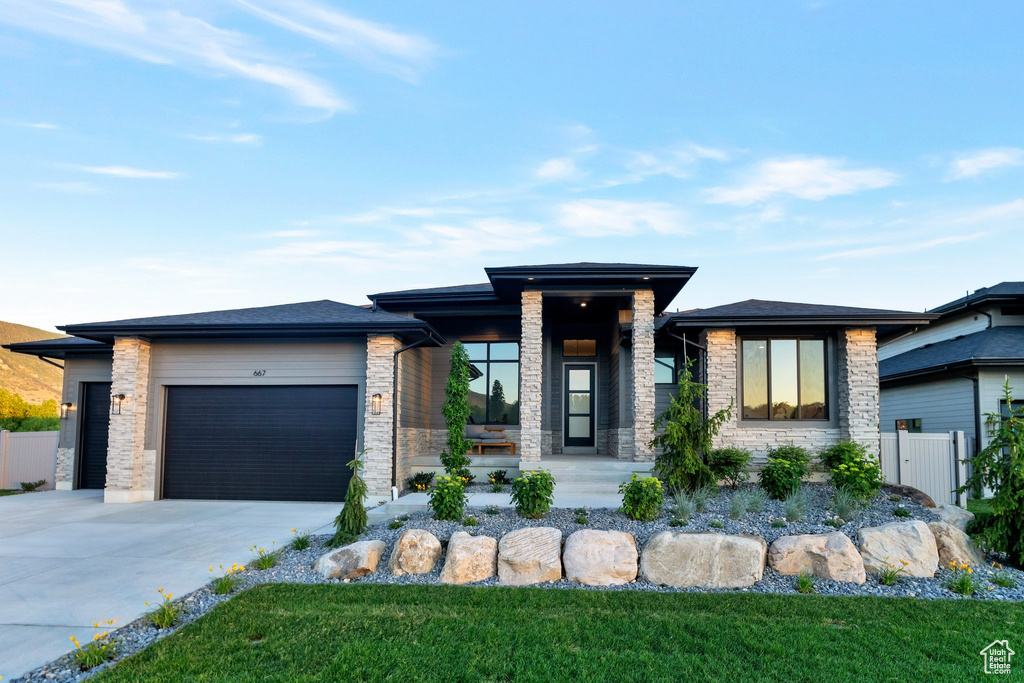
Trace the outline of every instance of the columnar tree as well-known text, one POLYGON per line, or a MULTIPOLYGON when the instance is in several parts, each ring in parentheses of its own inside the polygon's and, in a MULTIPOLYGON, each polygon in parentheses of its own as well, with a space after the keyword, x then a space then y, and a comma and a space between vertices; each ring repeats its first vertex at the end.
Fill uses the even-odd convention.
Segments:
POLYGON ((468 477, 468 465, 470 461, 465 455, 473 447, 473 442, 465 437, 465 428, 470 418, 470 410, 468 402, 470 379, 470 364, 468 354, 461 342, 456 342, 452 348, 449 373, 445 390, 445 399, 442 409, 448 432, 446 450, 441 453, 441 460, 447 474, 451 476, 468 477))
POLYGON ((493 383, 489 399, 489 409, 490 421, 494 422, 497 418, 505 412, 505 396, 503 386, 500 380, 495 379, 493 383))
POLYGON ((354 542, 357 538, 367 528, 368 518, 365 503, 368 491, 367 486, 360 473, 363 466, 362 457, 368 449, 364 449, 347 465, 352 469, 343 509, 335 519, 335 534, 330 544, 331 547, 337 547, 354 542))

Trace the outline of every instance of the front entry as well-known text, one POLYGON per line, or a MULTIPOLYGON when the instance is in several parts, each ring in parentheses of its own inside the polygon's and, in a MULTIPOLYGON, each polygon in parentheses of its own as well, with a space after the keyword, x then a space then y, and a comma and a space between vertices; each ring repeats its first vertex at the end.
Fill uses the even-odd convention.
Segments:
POLYGON ((90 382, 82 385, 79 416, 79 450, 76 488, 87 489, 103 489, 106 483, 108 438, 111 391, 111 383, 90 382))
POLYGON ((564 446, 570 448, 593 448, 595 444, 595 416, 596 412, 595 377, 595 366, 591 364, 565 364, 563 382, 565 398, 563 403, 564 425, 564 446))

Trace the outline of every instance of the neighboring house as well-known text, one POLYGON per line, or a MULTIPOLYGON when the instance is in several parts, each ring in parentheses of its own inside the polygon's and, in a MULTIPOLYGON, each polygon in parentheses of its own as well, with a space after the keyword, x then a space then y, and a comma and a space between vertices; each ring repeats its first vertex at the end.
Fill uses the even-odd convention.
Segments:
POLYGON ((366 448, 364 473, 372 496, 387 496, 419 462, 436 463, 447 437, 441 409, 452 344, 463 341, 474 367, 470 401, 474 425, 502 429, 500 438, 517 446, 512 469, 545 466, 577 457, 584 473, 605 463, 652 461, 653 419, 667 405, 680 368, 689 358, 709 386, 707 408, 713 412, 735 401, 734 416, 724 427, 717 443, 741 445, 763 455, 766 446, 792 441, 816 449, 842 439, 856 439, 877 452, 879 437, 876 332, 927 323, 931 316, 914 313, 755 300, 703 310, 664 314, 696 269, 677 266, 581 263, 487 268, 488 283, 373 294, 365 308, 330 301, 64 326, 71 338, 11 345, 12 351, 64 360, 66 417, 62 425, 56 488, 104 488, 106 501, 200 498, 342 500, 349 473, 344 463, 366 448))
POLYGON ((909 325, 879 336, 882 431, 939 432, 962 430, 968 442, 967 453, 974 454, 987 445, 986 413, 1003 413, 1003 387, 1008 378, 1020 404, 1024 406, 1024 282, 1004 282, 975 292, 931 310, 937 319, 925 328, 909 325))

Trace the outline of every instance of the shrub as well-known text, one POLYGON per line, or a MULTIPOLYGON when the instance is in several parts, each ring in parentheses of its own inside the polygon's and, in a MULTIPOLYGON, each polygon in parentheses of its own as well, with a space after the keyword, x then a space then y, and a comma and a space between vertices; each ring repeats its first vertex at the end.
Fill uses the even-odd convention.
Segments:
POLYGON ((830 472, 830 481, 838 489, 844 489, 855 498, 863 500, 871 498, 877 494, 884 482, 879 463, 870 456, 857 456, 849 461, 840 464, 830 472))
POLYGON ((301 551, 310 548, 311 544, 311 532, 309 528, 305 532, 301 532, 294 528, 290 529, 294 535, 289 545, 294 551, 301 551))
POLYGON ((806 570, 797 576, 795 586, 798 592, 805 594, 815 593, 816 578, 806 570))
POLYGON ((713 440, 720 430, 723 423, 731 417, 734 403, 706 418, 699 406, 706 396, 708 386, 693 381, 691 371, 692 361, 688 361, 681 370, 675 394, 671 398, 670 407, 655 420, 654 428, 658 435, 649 444, 658 451, 655 462, 655 469, 671 490, 682 488, 691 492, 706 484, 712 483, 713 477, 711 470, 702 458, 711 452, 713 440))
POLYGON ((951 560, 948 564, 952 573, 945 581, 943 585, 948 589, 955 593, 963 595, 971 595, 977 591, 977 585, 974 580, 973 575, 973 570, 966 564, 959 564, 951 560))
POLYGON ((466 527, 473 527, 478 526, 479 523, 476 517, 468 516, 463 518, 462 525, 466 527))
POLYGON ((634 472, 629 482, 620 483, 619 491, 623 496, 621 511, 631 520, 646 522, 652 521, 658 517, 664 505, 664 494, 660 480, 654 477, 639 478, 634 472))
POLYGON ((404 526, 404 522, 403 522, 396 518, 396 519, 390 521, 386 527, 390 530, 396 530, 404 526))
POLYGON ((672 511, 674 519, 680 521, 684 522, 692 516, 695 505, 691 496, 684 491, 680 490, 675 492, 673 499, 673 506, 672 511))
POLYGON ((535 519, 540 518, 549 511, 553 498, 554 480, 550 472, 542 470, 524 472, 512 482, 511 499, 518 513, 523 517, 535 519))
POLYGON ((20 485, 21 490, 27 492, 31 492, 36 490, 47 483, 47 479, 41 479, 41 480, 30 482, 21 482, 20 485))
POLYGON ((431 508, 434 512, 434 519, 441 520, 458 521, 462 519, 467 500, 463 481, 458 478, 446 475, 437 476, 437 485, 429 494, 431 508))
POLYGON ((991 582, 995 585, 1004 588, 1009 588, 1011 589, 1016 587, 1016 583, 1011 575, 1003 569, 1003 565, 993 562, 992 566, 994 570, 991 577, 991 582))
POLYGON ((753 489, 746 492, 747 501, 746 510, 753 513, 762 513, 766 505, 768 497, 764 490, 760 489, 753 489))
POLYGON ((348 465, 352 470, 346 494, 345 502, 342 510, 335 519, 335 534, 330 543, 329 547, 337 547, 351 543, 366 529, 368 519, 365 506, 368 488, 360 473, 363 466, 362 457, 369 449, 363 449, 348 465))
POLYGON ((849 492, 844 486, 836 489, 831 507, 833 514, 845 521, 850 521, 854 519, 856 515, 857 505, 856 497, 849 492))
POLYGON ((806 514, 809 506, 809 498, 804 489, 798 488, 793 490, 785 500, 786 519, 791 522, 801 521, 806 514))
POLYGON ((708 465, 716 481, 723 480, 727 482, 731 488, 735 489, 740 484, 747 481, 750 477, 747 469, 751 460, 751 455, 748 451, 738 448, 713 449, 708 456, 708 465))
POLYGON ((470 461, 465 455, 473 447, 473 442, 465 437, 465 429, 470 417, 470 408, 468 403, 470 380, 470 364, 468 354, 461 342, 455 342, 450 357, 450 369, 445 389, 445 400, 442 406, 442 410, 448 432, 446 448, 441 455, 441 462, 449 476, 467 477, 468 473, 466 468, 470 461))
POLYGON ((730 511, 729 515, 731 520, 738 520, 742 518, 747 511, 748 501, 748 495, 744 492, 736 492, 733 496, 730 502, 730 511))
MULTIPOLYGON (((255 545, 250 547, 250 550, 257 553, 251 564, 255 569, 262 570, 266 570, 276 566, 278 559, 279 551, 268 551, 263 548, 259 548, 255 545)), ((274 540, 270 542, 274 545, 274 540)))
MULTIPOLYGON (((218 565, 222 572, 221 576, 215 576, 211 585, 211 591, 217 595, 225 595, 231 593, 242 580, 235 575, 244 571, 244 566, 234 563, 230 569, 224 569, 223 565, 218 565)), ((210 573, 214 571, 211 564, 210 573)))
POLYGON ((581 513, 577 512, 574 517, 574 521, 576 524, 585 525, 587 524, 589 520, 588 516, 585 512, 581 513))
POLYGON ((74 635, 69 637, 75 646, 74 658, 79 667, 84 670, 89 670, 112 659, 116 653, 116 641, 102 641, 108 634, 108 630, 118 619, 98 621, 94 623, 95 632, 90 642, 82 646, 74 635))
POLYGON ((986 487, 994 492, 990 505, 991 513, 976 521, 974 530, 986 546, 992 550, 1006 554, 1008 560, 1019 566, 1024 565, 1024 407, 1015 407, 1008 378, 1004 386, 1004 414, 987 414, 990 440, 987 446, 970 461, 973 466, 972 474, 957 492, 961 492, 986 487))
POLYGON ((772 458, 762 468, 759 474, 760 485, 772 499, 783 500, 793 491, 799 487, 806 470, 804 465, 785 459, 772 458))
POLYGON ((912 515, 906 508, 901 505, 893 510, 893 515, 902 518, 908 518, 912 515))
POLYGON ((709 502, 718 496, 718 488, 716 484, 710 483, 693 491, 691 498, 694 504, 694 509, 699 513, 704 512, 709 502))
POLYGON ((774 447, 770 446, 766 448, 766 454, 768 459, 778 459, 787 460, 791 462, 802 466, 801 474, 801 478, 806 476, 811 459, 811 454, 805 449, 791 443, 774 447))
POLYGON ((899 565, 889 563, 888 555, 885 559, 885 566, 879 573, 879 582, 883 585, 890 586, 895 585, 903 572, 910 563, 900 558, 899 565))
MULTIPOLYGON (((157 590, 161 597, 161 602, 152 610, 145 615, 148 620, 158 629, 164 629, 172 627, 177 623, 179 616, 179 607, 172 602, 173 595, 170 593, 165 593, 163 587, 157 590)), ((149 606, 149 602, 145 602, 145 606, 149 606)))
POLYGON ((858 443, 849 441, 841 441, 820 452, 819 458, 825 470, 830 471, 836 468, 841 464, 848 463, 858 460, 863 460, 869 457, 866 447, 858 443))
POLYGON ((711 520, 713 521, 709 522, 709 527, 717 529, 721 529, 725 526, 724 525, 721 521, 717 520, 711 520))
POLYGON ((407 489, 417 491, 425 491, 429 489, 433 482, 435 475, 433 472, 419 472, 405 479, 405 484, 407 489))
POLYGON ((502 484, 502 485, 511 483, 507 476, 507 470, 496 470, 489 473, 488 476, 491 483, 502 484))

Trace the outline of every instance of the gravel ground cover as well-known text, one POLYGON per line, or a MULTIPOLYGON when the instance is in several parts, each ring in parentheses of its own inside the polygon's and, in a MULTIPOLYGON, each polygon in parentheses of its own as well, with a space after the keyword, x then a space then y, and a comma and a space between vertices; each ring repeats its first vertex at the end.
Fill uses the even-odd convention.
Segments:
MULTIPOLYGON (((672 528, 671 500, 667 500, 663 515, 649 523, 633 522, 616 510, 588 509, 586 525, 577 523, 574 509, 553 509, 540 520, 523 519, 510 507, 491 509, 494 515, 481 508, 467 509, 466 515, 476 518, 478 526, 465 526, 458 522, 433 520, 431 512, 409 513, 400 528, 388 529, 388 520, 371 526, 359 540, 384 540, 388 544, 376 573, 350 583, 409 585, 438 585, 444 556, 429 574, 393 576, 386 567, 396 540, 406 528, 430 530, 444 545, 457 530, 497 538, 516 529, 539 526, 559 528, 565 537, 580 529, 614 529, 632 533, 640 549, 653 534, 672 528)), ((723 486, 702 513, 695 512, 685 526, 673 527, 680 531, 693 532, 710 531, 728 534, 751 534, 763 537, 769 545, 779 536, 842 531, 857 545, 857 529, 891 522, 917 519, 927 523, 939 519, 930 509, 920 506, 905 497, 893 501, 885 490, 861 508, 854 519, 837 528, 825 523, 834 517, 829 508, 835 491, 829 484, 807 484, 804 488, 810 498, 805 519, 774 527, 772 521, 785 520, 785 503, 768 499, 761 513, 745 513, 741 519, 729 519, 732 495, 757 488, 751 485, 733 491, 723 486), (898 517, 893 512, 902 507, 910 517, 898 517)), ((894 586, 881 586, 876 575, 870 574, 863 585, 817 579, 814 591, 821 595, 852 595, 930 599, 1024 601, 1024 571, 1008 567, 1003 570, 1016 584, 1014 588, 995 587, 990 580, 995 569, 989 564, 973 569, 980 588, 973 596, 957 595, 943 585, 950 573, 942 567, 934 578, 903 577, 894 586)), ((215 595, 206 587, 181 598, 182 616, 176 627, 160 631, 141 618, 112 633, 110 637, 118 640, 118 660, 141 650, 192 621, 230 597, 215 595)), ((326 551, 327 536, 313 537, 311 548, 302 551, 284 550, 273 569, 244 571, 235 594, 257 584, 274 583, 337 584, 341 581, 325 581, 312 571, 313 562, 326 551)), ((626 585, 606 587, 582 586, 564 579, 537 587, 548 589, 567 589, 593 591, 639 591, 701 593, 707 592, 797 594, 794 576, 781 575, 766 566, 763 579, 750 588, 730 589, 677 588, 654 585, 641 579, 626 585)), ((70 654, 29 673, 22 681, 71 681, 85 679, 112 664, 81 673, 70 654)), ((497 586, 496 576, 471 586, 497 586)))

